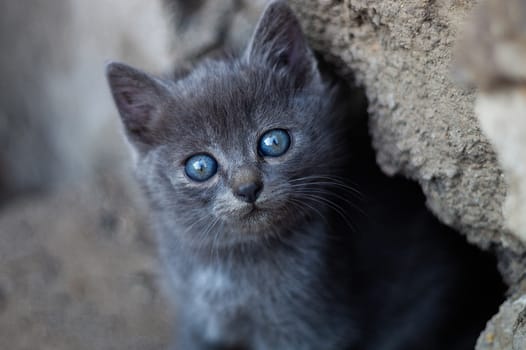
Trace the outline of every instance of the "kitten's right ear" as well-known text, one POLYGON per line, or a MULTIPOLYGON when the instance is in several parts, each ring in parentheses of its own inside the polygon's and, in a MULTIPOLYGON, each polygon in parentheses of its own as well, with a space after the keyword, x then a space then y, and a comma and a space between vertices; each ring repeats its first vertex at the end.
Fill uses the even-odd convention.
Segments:
POLYGON ((156 129, 162 114, 162 105, 169 95, 169 90, 161 81, 141 71, 127 65, 120 63, 109 63, 106 68, 106 74, 113 97, 126 131, 127 136, 131 143, 140 151, 154 144, 156 140, 156 129))
POLYGON ((309 83, 316 81, 319 77, 316 60, 308 45, 307 39, 304 35, 300 24, 292 9, 282 0, 278 0, 270 2, 263 12, 252 37, 245 52, 245 58, 250 62, 262 63, 275 69, 286 72, 286 75, 295 82, 296 87, 301 87, 309 83))

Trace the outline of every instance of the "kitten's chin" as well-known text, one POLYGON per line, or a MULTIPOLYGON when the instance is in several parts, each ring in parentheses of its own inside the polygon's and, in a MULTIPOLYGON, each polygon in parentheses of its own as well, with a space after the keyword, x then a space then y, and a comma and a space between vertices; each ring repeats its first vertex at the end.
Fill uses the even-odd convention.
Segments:
POLYGON ((228 218, 225 223, 229 228, 231 232, 236 232, 244 239, 252 240, 263 239, 270 235, 279 235, 282 231, 286 231, 289 225, 285 225, 286 221, 289 221, 288 223, 292 223, 293 219, 289 216, 288 220, 287 220, 284 210, 277 210, 276 208, 268 209, 256 204, 254 205, 248 205, 244 208, 239 210, 228 218))

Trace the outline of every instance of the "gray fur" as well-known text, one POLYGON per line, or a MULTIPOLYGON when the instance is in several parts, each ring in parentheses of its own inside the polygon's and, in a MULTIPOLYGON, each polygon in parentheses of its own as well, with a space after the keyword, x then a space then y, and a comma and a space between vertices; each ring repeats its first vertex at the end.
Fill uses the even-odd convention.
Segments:
POLYGON ((177 313, 177 350, 319 350, 353 349, 370 350, 462 350, 472 347, 486 320, 495 312, 503 289, 493 259, 467 244, 461 236, 442 225, 425 209, 420 188, 401 179, 386 178, 376 166, 365 123, 359 122, 364 107, 351 101, 360 94, 328 79, 327 74, 321 74, 292 11, 280 0, 267 7, 245 52, 240 57, 206 61, 172 79, 160 79, 119 63, 110 64, 106 73, 130 143, 137 152, 137 176, 149 198, 163 258, 173 285, 173 298, 177 313), (278 158, 262 158, 257 151, 258 140, 266 131, 285 128, 293 138, 288 152, 278 158), (183 172, 186 159, 202 152, 213 156, 218 161, 218 173, 205 182, 193 182, 183 172), (233 192, 247 181, 264 185, 254 205, 237 198, 233 192), (359 206, 354 205, 351 182, 364 194, 359 206))
POLYGON ((107 71, 108 79, 128 137, 138 153, 137 175, 149 198, 160 239, 161 251, 173 284, 174 298, 178 314, 177 348, 186 350, 197 349, 341 349, 357 336, 346 297, 350 294, 335 276, 331 266, 341 257, 332 255, 335 238, 325 219, 330 209, 328 195, 335 187, 327 184, 327 177, 335 178, 345 159, 340 137, 343 133, 343 119, 335 108, 337 89, 320 77, 313 54, 308 47, 298 22, 287 5, 278 0, 267 8, 245 53, 239 58, 204 61, 186 76, 178 80, 161 80, 119 63, 109 64, 107 71), (257 152, 257 141, 263 133, 274 128, 287 129, 293 138, 291 148, 283 157, 263 159, 257 152), (184 173, 184 161, 193 155, 204 152, 213 155, 219 163, 218 175, 203 183, 192 182, 184 173), (262 179, 263 189, 255 204, 257 209, 251 213, 252 205, 239 200, 232 193, 232 184, 248 172, 262 179))

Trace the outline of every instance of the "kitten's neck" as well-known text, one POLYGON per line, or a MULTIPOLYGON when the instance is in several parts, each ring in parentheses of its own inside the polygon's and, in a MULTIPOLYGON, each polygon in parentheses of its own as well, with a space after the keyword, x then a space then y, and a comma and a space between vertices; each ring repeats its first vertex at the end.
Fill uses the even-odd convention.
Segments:
POLYGON ((223 263, 241 265, 248 265, 267 260, 279 260, 280 255, 292 256, 315 252, 320 255, 328 238, 326 222, 321 218, 311 218, 294 227, 278 231, 254 234, 245 240, 233 240, 225 242, 225 236, 234 237, 240 237, 247 232, 234 232, 229 228, 222 226, 207 233, 218 238, 212 244, 210 240, 196 241, 177 237, 173 232, 180 231, 184 232, 185 228, 172 227, 160 225, 158 229, 161 241, 161 246, 165 249, 169 249, 171 256, 176 251, 176 255, 183 259, 187 259, 204 264, 212 264, 223 263))

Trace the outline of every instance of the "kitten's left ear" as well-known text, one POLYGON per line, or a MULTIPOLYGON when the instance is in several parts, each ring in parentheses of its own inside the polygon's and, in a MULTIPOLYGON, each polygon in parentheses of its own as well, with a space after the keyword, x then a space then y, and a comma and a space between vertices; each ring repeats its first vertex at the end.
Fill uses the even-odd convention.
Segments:
POLYGON ((171 97, 168 88, 162 81, 139 70, 127 65, 120 63, 108 63, 106 70, 106 74, 111 91, 125 129, 127 137, 134 147, 141 152, 156 144, 159 140, 158 129, 158 125, 161 119, 163 110, 163 103, 171 97))
POLYGON ((317 67, 317 63, 304 35, 299 22, 295 15, 288 5, 283 1, 274 1, 267 6, 262 15, 257 25, 252 38, 245 53, 245 58, 251 63, 263 63, 275 69, 283 69, 296 83, 296 87, 301 87, 319 78, 319 73, 317 67))

